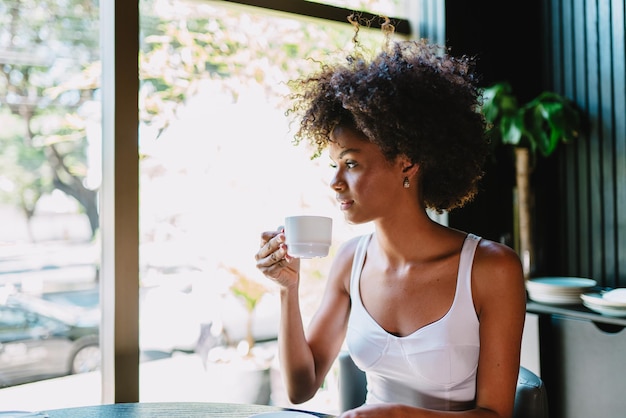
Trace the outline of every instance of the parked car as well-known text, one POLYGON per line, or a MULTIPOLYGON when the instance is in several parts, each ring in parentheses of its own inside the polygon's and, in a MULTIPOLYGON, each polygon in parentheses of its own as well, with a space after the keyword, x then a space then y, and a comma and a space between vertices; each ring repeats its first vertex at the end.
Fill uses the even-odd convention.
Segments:
MULTIPOLYGON (((0 388, 78 373, 100 370, 101 357, 99 343, 100 310, 98 288, 87 291, 61 292, 34 297, 23 293, 13 293, 7 298, 0 297, 0 388)), ((196 294, 165 286, 141 289, 139 318, 140 322, 139 342, 142 362, 170 356, 176 352, 199 353, 204 359, 209 349, 216 345, 233 344, 246 337, 247 313, 239 301, 229 294, 222 296, 203 293, 196 294), (216 332, 221 335, 210 336, 216 332)), ((267 294, 257 307, 253 325, 253 334, 256 341, 276 340, 279 321, 279 304, 273 295, 267 294)))
POLYGON ((74 310, 36 297, 31 297, 21 294, 15 294, 0 304, 0 388, 55 377, 98 370, 101 363, 101 357, 99 345, 99 315, 78 309, 74 310))

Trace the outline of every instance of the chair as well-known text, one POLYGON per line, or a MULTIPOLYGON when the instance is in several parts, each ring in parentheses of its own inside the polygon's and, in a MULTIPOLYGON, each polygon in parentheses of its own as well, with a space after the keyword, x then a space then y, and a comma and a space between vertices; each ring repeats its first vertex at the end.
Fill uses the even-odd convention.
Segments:
MULTIPOLYGON (((526 368, 520 366, 516 390, 513 418, 549 418, 547 391, 541 378, 526 368)), ((347 351, 341 351, 338 358, 339 364, 339 394, 340 408, 342 412, 362 405, 365 401, 366 395, 366 382, 365 373, 356 366, 347 351)))
POLYGON ((541 378, 531 371, 521 366, 518 378, 514 405, 513 418, 549 418, 547 392, 546 388, 541 378))

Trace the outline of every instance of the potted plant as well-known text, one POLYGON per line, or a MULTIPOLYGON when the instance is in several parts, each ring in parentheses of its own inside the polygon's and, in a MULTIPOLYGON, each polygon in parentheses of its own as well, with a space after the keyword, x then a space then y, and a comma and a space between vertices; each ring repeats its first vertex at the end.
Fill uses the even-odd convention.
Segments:
POLYGON ((258 303, 268 290, 267 287, 258 281, 249 278, 237 268, 230 267, 226 269, 235 277, 235 282, 230 286, 230 290, 236 298, 240 299, 248 314, 246 326, 246 339, 238 344, 240 353, 246 356, 251 356, 252 350, 255 344, 255 339, 253 333, 253 328, 254 312, 258 303))
POLYGON ((269 289, 259 281, 252 279, 235 267, 224 267, 227 273, 234 279, 229 288, 230 293, 241 302, 247 313, 245 338, 240 341, 232 341, 224 330, 220 331, 224 336, 224 343, 211 347, 206 354, 205 368, 211 375, 220 376, 218 380, 212 382, 217 385, 216 390, 230 386, 226 399, 231 402, 261 404, 269 404, 271 393, 271 381, 270 370, 275 350, 256 346, 253 331, 254 316, 257 305, 269 289))
POLYGON ((483 101, 481 110, 488 124, 488 135, 494 147, 501 144, 513 147, 515 156, 517 200, 515 227, 517 233, 516 248, 522 260, 525 278, 529 278, 534 255, 531 231, 532 231, 530 181, 530 175, 535 165, 537 156, 548 157, 554 153, 560 143, 568 143, 579 137, 581 126, 581 115, 574 103, 565 97, 550 91, 543 92, 525 104, 520 104, 508 82, 500 82, 483 89, 483 101))

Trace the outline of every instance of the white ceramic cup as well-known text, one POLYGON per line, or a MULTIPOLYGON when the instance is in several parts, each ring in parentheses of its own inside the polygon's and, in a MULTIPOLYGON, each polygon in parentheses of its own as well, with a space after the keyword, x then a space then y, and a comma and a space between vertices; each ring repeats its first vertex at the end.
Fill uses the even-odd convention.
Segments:
POLYGON ((321 216, 303 215, 301 216, 290 216, 285 218, 285 235, 288 254, 293 257, 300 258, 307 258, 324 257, 328 255, 332 239, 332 218, 321 216))

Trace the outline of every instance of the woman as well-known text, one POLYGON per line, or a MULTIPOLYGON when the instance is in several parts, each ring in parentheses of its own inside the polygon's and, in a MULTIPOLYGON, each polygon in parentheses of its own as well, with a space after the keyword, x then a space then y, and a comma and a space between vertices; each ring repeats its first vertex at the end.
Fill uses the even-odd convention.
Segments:
POLYGON ((426 210, 444 211, 461 207, 475 196, 487 150, 484 134, 485 123, 478 109, 480 97, 470 57, 455 58, 439 47, 419 41, 389 43, 373 60, 351 55, 344 65, 325 65, 318 74, 298 81, 293 110, 302 116, 296 141, 309 140, 319 153, 326 148, 333 162, 334 174, 330 184, 347 222, 354 224, 373 222, 374 233, 344 242, 333 261, 322 301, 306 333, 302 323, 298 294, 300 261, 289 256, 282 229, 262 233, 262 244, 256 256, 257 268, 280 286, 281 318, 279 337, 280 358, 289 398, 294 404, 306 401, 317 392, 345 340, 354 362, 367 373, 368 389, 366 405, 344 413, 341 417, 448 417, 452 410, 465 417, 508 417, 512 416, 525 311, 525 289, 520 260, 509 247, 433 222, 426 210))

